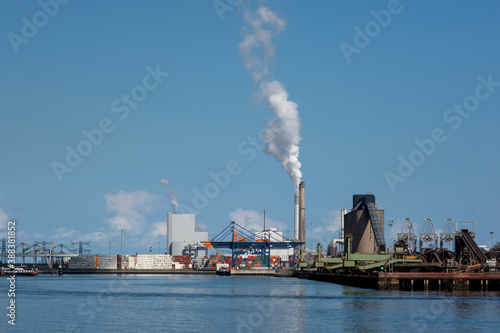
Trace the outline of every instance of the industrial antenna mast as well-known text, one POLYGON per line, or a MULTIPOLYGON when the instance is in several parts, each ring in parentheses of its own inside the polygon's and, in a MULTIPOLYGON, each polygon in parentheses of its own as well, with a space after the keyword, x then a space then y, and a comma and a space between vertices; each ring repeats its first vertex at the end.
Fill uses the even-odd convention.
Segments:
POLYGON ((72 241, 72 245, 78 244, 78 254, 84 254, 84 252, 89 253, 90 253, 90 250, 88 249, 83 250, 83 246, 86 245, 88 246, 90 243, 90 241, 75 241, 77 242, 72 241))

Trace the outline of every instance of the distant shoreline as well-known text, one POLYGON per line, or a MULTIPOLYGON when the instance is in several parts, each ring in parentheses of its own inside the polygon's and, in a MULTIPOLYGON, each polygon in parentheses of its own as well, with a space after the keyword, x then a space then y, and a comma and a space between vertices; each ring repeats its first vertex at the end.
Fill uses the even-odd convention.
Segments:
MULTIPOLYGON (((125 274, 125 275, 136 274, 196 274, 194 275, 201 274, 215 275, 215 270, 202 270, 180 269, 63 269, 61 274, 116 274, 120 275, 125 274)), ((41 275, 58 275, 58 269, 48 270, 41 270, 41 269, 37 271, 41 275)))
MULTIPOLYGON (((63 269, 61 274, 89 274, 104 275, 108 274, 125 275, 141 275, 145 274, 164 275, 216 275, 216 271, 203 269, 198 270, 186 269, 63 269)), ((257 276, 255 275, 263 276, 292 277, 292 270, 260 270, 234 270, 232 275, 239 276, 257 276)), ((59 273, 57 269, 50 270, 44 269, 46 270, 39 269, 38 271, 39 275, 58 275, 59 273)))

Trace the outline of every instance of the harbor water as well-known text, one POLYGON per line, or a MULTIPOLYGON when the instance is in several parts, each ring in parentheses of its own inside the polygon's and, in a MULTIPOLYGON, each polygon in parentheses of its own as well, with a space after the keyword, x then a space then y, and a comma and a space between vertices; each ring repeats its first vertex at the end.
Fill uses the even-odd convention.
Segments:
POLYGON ((338 331, 361 332, 437 332, 442 331, 465 332, 499 332, 498 319, 500 312, 500 292, 456 292, 452 293, 424 292, 382 291, 343 286, 329 283, 289 278, 265 277, 240 277, 200 275, 77 275, 49 276, 40 275, 36 277, 16 277, 16 326, 7 323, 9 282, 2 276, 0 301, 3 309, 1 331, 16 332, 317 332, 338 331))

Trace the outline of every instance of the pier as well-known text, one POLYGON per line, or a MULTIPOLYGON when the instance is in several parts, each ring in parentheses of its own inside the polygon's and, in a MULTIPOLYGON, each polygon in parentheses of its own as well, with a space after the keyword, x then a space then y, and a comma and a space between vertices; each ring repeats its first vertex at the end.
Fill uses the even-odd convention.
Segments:
POLYGON ((296 271, 294 275, 295 277, 358 287, 383 290, 425 291, 453 291, 457 290, 472 291, 500 291, 500 274, 496 273, 428 273, 398 272, 388 273, 382 272, 374 273, 364 272, 350 273, 340 272, 302 271, 296 271))
POLYGON ((378 278, 378 289, 420 290, 428 290, 449 291, 458 290, 481 291, 500 291, 500 274, 496 273, 434 273, 432 272, 426 273, 397 272, 387 273, 380 272, 378 278))

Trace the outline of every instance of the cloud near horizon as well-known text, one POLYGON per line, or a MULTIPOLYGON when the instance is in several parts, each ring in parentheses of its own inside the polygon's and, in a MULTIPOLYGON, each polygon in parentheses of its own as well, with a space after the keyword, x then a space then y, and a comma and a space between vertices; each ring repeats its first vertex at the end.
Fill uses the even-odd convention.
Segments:
POLYGON ((108 214, 112 214, 113 216, 103 218, 113 230, 125 230, 133 234, 141 234, 147 222, 146 217, 147 214, 152 212, 154 208, 157 205, 158 197, 146 191, 138 191, 130 192, 120 191, 115 194, 111 193, 106 193, 104 197, 106 205, 104 210, 108 214))
POLYGON ((340 230, 341 224, 341 209, 335 209, 327 212, 325 217, 322 218, 320 224, 316 226, 313 222, 312 228, 312 232, 313 233, 309 234, 310 225, 306 225, 306 239, 308 248, 314 249, 317 242, 321 242, 325 250, 330 241, 339 237, 338 231, 340 230), (313 244, 310 243, 312 240, 313 244))
MULTIPOLYGON (((252 230, 259 231, 263 230, 264 226, 264 217, 263 213, 255 210, 246 210, 240 208, 235 211, 229 213, 229 218, 237 223, 241 226, 247 229, 252 230)), ((266 228, 272 227, 277 228, 278 231, 282 231, 284 236, 286 237, 286 232, 289 228, 286 224, 280 221, 270 218, 266 214, 266 228)))
POLYGON ((7 214, 1 206, 0 208, 0 229, 3 229, 7 227, 7 223, 9 218, 7 214))

